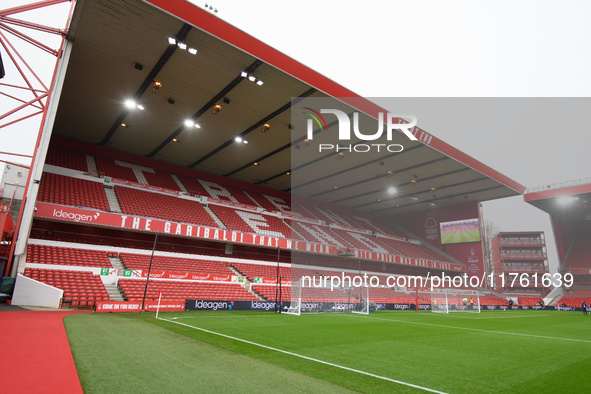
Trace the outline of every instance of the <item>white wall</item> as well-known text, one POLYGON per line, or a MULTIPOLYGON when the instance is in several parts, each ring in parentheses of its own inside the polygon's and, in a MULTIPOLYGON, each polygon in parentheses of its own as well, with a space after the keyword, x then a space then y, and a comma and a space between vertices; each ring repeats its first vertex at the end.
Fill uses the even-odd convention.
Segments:
POLYGON ((15 286, 12 298, 12 305, 23 306, 33 306, 40 307, 59 308, 61 298, 63 297, 63 290, 54 287, 18 274, 16 279, 15 286))

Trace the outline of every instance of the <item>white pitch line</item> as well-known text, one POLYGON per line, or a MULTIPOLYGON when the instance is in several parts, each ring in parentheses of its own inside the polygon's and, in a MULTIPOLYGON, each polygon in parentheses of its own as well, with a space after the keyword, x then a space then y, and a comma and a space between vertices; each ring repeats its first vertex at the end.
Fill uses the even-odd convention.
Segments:
POLYGON ((239 338, 197 327, 176 321, 160 318, 158 319, 184 326, 215 335, 256 346, 300 358, 330 366, 349 371, 384 380, 422 390, 434 393, 445 394, 445 392, 435 390, 389 378, 377 375, 367 372, 347 367, 321 360, 305 356, 295 353, 260 344, 239 338))
POLYGON ((485 319, 504 319, 525 318, 533 318, 543 316, 549 316, 546 314, 535 315, 525 316, 505 316, 483 317, 471 317, 455 315, 441 314, 435 314, 440 316, 449 317, 453 316, 454 320, 456 318, 460 318, 476 320, 485 319))
POLYGON ((518 333, 498 331, 478 329, 472 328, 462 327, 448 326, 436 324, 416 322, 407 321, 394 319, 388 319, 368 316, 364 318, 375 319, 385 321, 396 322, 410 324, 430 326, 444 328, 464 330, 490 333, 510 335, 529 337, 535 338, 548 339, 570 341, 578 342, 591 343, 591 340, 586 340, 567 338, 545 336, 529 334, 518 333))

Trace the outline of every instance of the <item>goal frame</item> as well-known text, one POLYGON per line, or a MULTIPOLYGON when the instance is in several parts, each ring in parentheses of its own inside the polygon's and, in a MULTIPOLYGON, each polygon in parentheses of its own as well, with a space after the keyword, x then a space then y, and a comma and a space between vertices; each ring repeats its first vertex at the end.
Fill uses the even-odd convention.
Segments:
POLYGON ((429 292, 431 303, 431 312, 448 314, 454 312, 481 313, 480 292, 475 290, 443 290, 439 291, 435 291, 429 292), (471 309, 467 303, 461 301, 467 297, 472 297, 474 301, 471 305, 471 309), (440 308, 441 304, 438 302, 434 304, 434 299, 443 300, 445 297, 445 308, 440 308), (451 303, 451 298, 459 298, 459 302, 455 303, 451 303), (458 305, 455 309, 449 306, 451 305, 458 305), (434 298, 433 295, 438 295, 438 297, 434 298), (437 304, 437 308, 433 307, 437 304))
POLYGON ((313 301, 308 304, 324 304, 326 305, 335 304, 332 308, 309 309, 303 308, 302 295, 302 279, 291 282, 291 297, 290 306, 281 313, 299 316, 303 313, 351 313, 368 315, 370 311, 369 286, 354 287, 335 287, 332 291, 341 291, 348 295, 348 300, 342 303, 334 302, 327 302, 313 301), (353 302, 352 298, 356 296, 359 289, 359 296, 360 302, 353 302))

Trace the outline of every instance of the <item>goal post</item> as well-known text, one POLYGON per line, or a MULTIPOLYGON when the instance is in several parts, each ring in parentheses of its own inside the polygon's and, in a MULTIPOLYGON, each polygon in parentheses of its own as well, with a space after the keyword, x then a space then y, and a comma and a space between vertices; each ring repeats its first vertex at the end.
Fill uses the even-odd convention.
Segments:
POLYGON ((439 291, 434 291, 422 294, 422 297, 430 299, 431 305, 431 311, 435 313, 466 312, 477 313, 481 313, 481 308, 479 296, 479 292, 472 290, 441 290, 439 291))
POLYGON ((291 298, 289 307, 282 313, 299 316, 301 313, 301 279, 299 280, 291 282, 291 298))
POLYGON ((352 295, 354 296, 351 298, 357 301, 354 305, 353 310, 352 308, 351 313, 364 314, 368 315, 370 311, 369 288, 369 286, 364 286, 360 287, 355 287, 351 288, 352 295))
POLYGON ((300 315, 303 313, 348 313, 369 314, 371 305, 369 297, 369 286, 355 287, 343 287, 319 286, 315 283, 301 278, 291 282, 291 296, 290 305, 282 312, 291 315, 300 315))

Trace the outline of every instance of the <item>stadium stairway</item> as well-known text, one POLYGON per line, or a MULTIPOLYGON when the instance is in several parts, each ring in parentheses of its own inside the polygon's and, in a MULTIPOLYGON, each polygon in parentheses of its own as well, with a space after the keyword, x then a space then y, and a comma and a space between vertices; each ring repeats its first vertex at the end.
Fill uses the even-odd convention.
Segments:
POLYGON ((110 211, 115 212, 122 212, 117 196, 113 188, 106 185, 104 185, 105 194, 106 194, 108 203, 110 208, 110 211))
POLYGON ((125 268, 121 259, 118 255, 116 256, 110 256, 108 257, 114 269, 124 270, 125 268))
POLYGON ((117 286, 116 284, 105 284, 105 288, 108 294, 111 301, 125 301, 123 294, 117 286))
POLYGON ((237 269, 231 264, 230 263, 227 267, 237 275, 243 277, 244 281, 242 282, 242 286, 252 294, 258 298, 259 300, 264 301, 266 300, 262 295, 255 291, 252 285, 252 282, 248 279, 249 278, 237 269))
POLYGON ((220 228, 224 229, 228 229, 228 228, 222 221, 213 211, 209 206, 203 205, 204 208, 207 213, 208 213, 218 226, 220 228))

